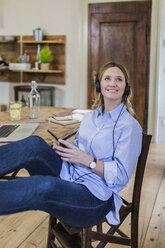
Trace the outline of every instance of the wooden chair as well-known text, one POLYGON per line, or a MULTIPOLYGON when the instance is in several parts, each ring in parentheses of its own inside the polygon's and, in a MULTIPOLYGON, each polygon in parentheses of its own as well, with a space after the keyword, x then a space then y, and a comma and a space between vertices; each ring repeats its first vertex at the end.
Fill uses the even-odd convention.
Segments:
MULTIPOLYGON (((53 104, 54 98, 54 94, 55 88, 50 86, 38 86, 38 88, 37 89, 40 94, 41 98, 41 103, 39 104, 46 106, 54 106, 54 102, 53 104)), ((21 96, 23 97, 24 95, 25 106, 27 102, 27 97, 31 89, 31 86, 28 85, 14 86, 14 97, 15 101, 22 101, 21 96)))
POLYGON ((102 220, 101 222, 96 224, 96 228, 94 230, 94 226, 86 228, 76 228, 69 226, 52 216, 50 216, 49 225, 48 237, 47 248, 57 248, 55 241, 56 238, 63 248, 92 248, 92 241, 99 241, 99 244, 97 244, 96 248, 101 248, 105 247, 107 243, 113 243, 130 246, 133 248, 138 248, 138 228, 139 208, 141 192, 143 177, 150 144, 152 136, 151 135, 143 134, 142 150, 137 163, 136 171, 133 189, 132 202, 128 202, 123 198, 123 204, 120 210, 120 220, 121 220, 120 224, 116 226, 108 224, 109 228, 108 232, 104 233, 103 230, 103 225, 106 221, 106 219, 102 220), (129 237, 119 229, 120 225, 123 223, 126 218, 131 212, 131 233, 130 237, 129 237), (114 234, 117 232, 118 236, 114 234))

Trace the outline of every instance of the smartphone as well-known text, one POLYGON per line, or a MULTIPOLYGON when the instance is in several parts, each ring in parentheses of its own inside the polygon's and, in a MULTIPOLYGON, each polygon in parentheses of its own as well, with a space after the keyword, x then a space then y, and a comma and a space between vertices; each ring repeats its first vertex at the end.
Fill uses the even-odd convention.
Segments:
MULTIPOLYGON (((59 138, 53 133, 49 130, 46 130, 58 141, 59 138)), ((66 147, 64 144, 60 143, 61 146, 66 147)))

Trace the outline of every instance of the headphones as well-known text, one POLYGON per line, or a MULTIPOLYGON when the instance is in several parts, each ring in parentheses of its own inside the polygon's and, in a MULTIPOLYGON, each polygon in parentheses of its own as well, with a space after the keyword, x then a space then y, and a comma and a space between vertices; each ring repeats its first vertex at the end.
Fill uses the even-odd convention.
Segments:
MULTIPOLYGON (((98 73, 96 76, 95 87, 96 85, 96 92, 100 93, 101 91, 100 80, 99 82, 98 73)), ((126 81, 125 91, 124 92, 123 96, 128 96, 130 92, 130 84, 126 81)))

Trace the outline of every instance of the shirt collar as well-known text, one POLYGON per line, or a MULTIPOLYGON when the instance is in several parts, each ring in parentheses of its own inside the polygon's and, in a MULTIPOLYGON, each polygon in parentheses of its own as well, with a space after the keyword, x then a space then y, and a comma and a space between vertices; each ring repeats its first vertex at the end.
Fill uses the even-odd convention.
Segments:
MULTIPOLYGON (((125 113, 126 107, 123 102, 121 104, 111 111, 110 111, 105 114, 109 114, 109 115, 115 123, 115 121, 116 121, 119 115, 121 110, 122 110, 121 115, 124 111, 125 113), (124 104, 124 108, 123 106, 124 104)), ((101 115, 102 115, 103 109, 103 105, 101 105, 98 109, 98 116, 101 115)))

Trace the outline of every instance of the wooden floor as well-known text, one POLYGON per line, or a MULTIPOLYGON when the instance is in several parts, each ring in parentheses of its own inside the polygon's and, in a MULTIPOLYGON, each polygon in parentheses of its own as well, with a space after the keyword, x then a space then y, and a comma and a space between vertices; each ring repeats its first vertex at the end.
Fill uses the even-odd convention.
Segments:
MULTIPOLYGON (((165 248, 165 145, 158 145, 152 144, 150 150, 146 168, 143 186, 141 202, 140 214, 139 237, 139 247, 144 248, 165 248)), ((32 211, 30 212, 25 212, 20 214, 16 214, 7 216, 0 216, 0 248, 46 248, 48 225, 48 214, 38 211, 32 211)), ((126 189, 122 193, 123 196, 127 195, 126 199, 130 200, 130 191, 133 179, 133 176, 126 189)), ((123 225, 124 230, 126 230, 129 234, 129 221, 123 225)), ((119 248, 124 246, 116 245, 110 245, 110 244, 105 247, 119 248)))

